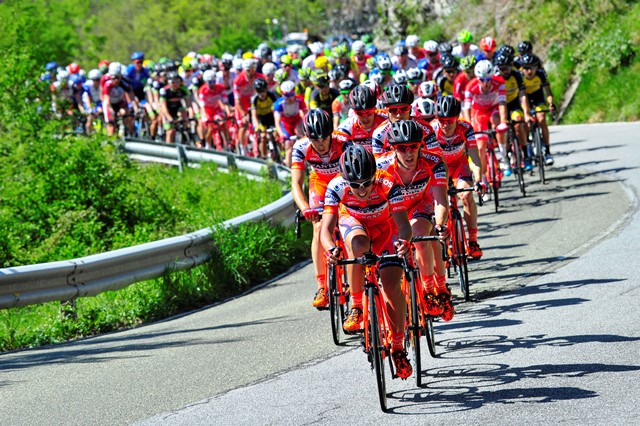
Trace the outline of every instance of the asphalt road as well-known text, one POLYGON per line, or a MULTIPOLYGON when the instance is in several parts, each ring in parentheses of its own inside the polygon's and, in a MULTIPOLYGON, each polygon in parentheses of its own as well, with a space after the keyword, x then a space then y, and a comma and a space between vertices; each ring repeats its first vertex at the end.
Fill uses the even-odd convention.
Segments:
POLYGON ((440 356, 435 360, 423 351, 426 388, 416 389, 413 381, 394 380, 389 385, 391 414, 383 414, 378 407, 374 377, 356 341, 342 348, 332 345, 327 314, 309 308, 314 289, 312 271, 309 265, 251 293, 219 305, 153 325, 61 345, 0 355, 0 423, 5 424, 274 424, 340 423, 357 419, 358 423, 412 423, 485 424, 515 422, 530 424, 553 421, 569 424, 636 423, 640 416, 638 397, 640 338, 637 283, 640 273, 640 220, 637 213, 640 157, 635 146, 640 123, 579 126, 562 126, 551 129, 556 165, 548 171, 548 185, 538 185, 532 177, 526 199, 518 196, 513 178, 507 180, 500 214, 494 214, 491 206, 481 208, 480 242, 486 257, 471 266, 473 302, 464 303, 456 297, 458 314, 451 323, 437 323, 440 356))

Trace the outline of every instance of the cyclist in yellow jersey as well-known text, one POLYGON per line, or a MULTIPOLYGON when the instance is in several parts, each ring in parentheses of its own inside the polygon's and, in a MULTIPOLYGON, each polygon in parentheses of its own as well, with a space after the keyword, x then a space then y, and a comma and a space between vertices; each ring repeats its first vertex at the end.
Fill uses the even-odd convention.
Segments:
POLYGON ((449 53, 441 57, 440 61, 442 65, 442 68, 434 73, 434 79, 436 82, 440 96, 444 96, 453 95, 454 91, 454 82, 457 75, 460 72, 458 59, 449 53))

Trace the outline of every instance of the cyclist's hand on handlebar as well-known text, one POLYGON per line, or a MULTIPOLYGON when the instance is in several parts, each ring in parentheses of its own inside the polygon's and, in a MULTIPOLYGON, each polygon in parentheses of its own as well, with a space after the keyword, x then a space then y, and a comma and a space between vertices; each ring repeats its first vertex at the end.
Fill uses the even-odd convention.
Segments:
POLYGON ((553 114, 555 114, 556 110, 556 108, 554 104, 552 103, 550 104, 549 105, 549 111, 553 114))
POLYGON ((320 216, 318 211, 315 209, 310 208, 303 211, 303 215, 305 219, 306 220, 310 222, 316 222, 320 220, 320 216))
POLYGON ((484 182, 483 181, 479 181, 475 183, 474 188, 475 192, 479 194, 480 195, 484 194, 486 191, 486 186, 484 182))
POLYGON ((445 241, 449 236, 449 234, 448 229, 446 225, 435 225, 435 230, 438 235, 439 236, 441 241, 445 241))
POLYGON ((507 131, 508 129, 508 124, 506 123, 500 123, 496 128, 496 132, 499 133, 503 133, 507 131))
POLYGON ((325 253, 325 257, 327 262, 331 264, 336 264, 337 262, 340 258, 340 253, 341 251, 339 247, 335 246, 334 247, 326 250, 325 253))
POLYGON ((407 240, 402 239, 398 239, 394 244, 396 248, 396 253, 400 256, 404 256, 408 253, 410 248, 409 243, 407 240))

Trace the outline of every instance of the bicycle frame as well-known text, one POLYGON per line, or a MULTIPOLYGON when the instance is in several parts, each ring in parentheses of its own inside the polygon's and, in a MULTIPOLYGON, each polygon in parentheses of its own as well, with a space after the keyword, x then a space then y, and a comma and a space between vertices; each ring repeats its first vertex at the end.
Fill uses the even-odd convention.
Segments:
POLYGON ((461 290, 466 301, 470 299, 469 292, 469 283, 468 279, 467 254, 466 248, 467 244, 466 234, 462 215, 458 208, 458 203, 457 194, 461 192, 474 191, 474 187, 457 189, 453 185, 453 180, 450 179, 448 191, 449 199, 449 216, 447 226, 450 236, 449 241, 449 245, 451 252, 449 266, 449 276, 451 276, 450 269, 452 267, 456 270, 461 290))

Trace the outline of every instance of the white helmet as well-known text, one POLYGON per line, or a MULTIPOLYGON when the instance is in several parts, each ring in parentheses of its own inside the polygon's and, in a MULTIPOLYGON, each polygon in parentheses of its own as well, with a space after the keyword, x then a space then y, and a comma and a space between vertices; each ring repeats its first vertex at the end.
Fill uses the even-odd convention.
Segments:
POLYGON ((476 65, 474 70, 475 76, 481 79, 486 79, 491 78, 494 74, 494 67, 490 60, 480 60, 476 65))
POLYGON ((379 73, 373 73, 369 74, 369 79, 374 82, 378 84, 380 84, 383 82, 384 78, 382 74, 378 72, 379 73))
POLYGON ((262 67, 262 73, 266 76, 273 76, 277 69, 277 67, 274 63, 270 62, 266 62, 262 67))
POLYGON ((93 69, 89 71, 88 75, 88 79, 93 80, 99 80, 101 79, 103 75, 101 71, 97 69, 93 69))
POLYGON ((351 47, 353 52, 356 53, 364 53, 365 49, 365 44, 361 40, 357 40, 355 41, 354 41, 351 47))
POLYGON ((323 52, 324 48, 323 44, 320 42, 313 42, 315 43, 311 43, 309 46, 310 51, 314 54, 318 54, 323 52))
POLYGON ((108 69, 108 73, 111 77, 120 76, 121 76, 122 71, 121 70, 121 64, 118 62, 111 62, 108 69))
POLYGON ((419 87, 419 96, 423 98, 430 98, 437 94, 437 88, 435 84, 432 80, 428 80, 421 83, 419 87))
POLYGON ((256 67, 256 63, 255 63, 254 59, 247 58, 242 60, 242 64, 241 65, 243 70, 247 70, 252 69, 256 67))
POLYGON ((58 69, 57 75, 56 77, 57 81, 69 80, 68 79, 70 74, 69 73, 66 69, 58 69))
POLYGON ((295 93, 295 83, 289 80, 285 80, 280 86, 280 90, 283 95, 285 95, 295 93))
POLYGON ((393 78, 393 79, 395 83, 400 85, 407 84, 408 82, 408 77, 406 71, 402 69, 399 70, 394 73, 393 78))
POLYGON ((243 60, 240 58, 233 57, 232 63, 233 69, 234 69, 239 71, 243 69, 243 60))
POLYGON ((435 115, 436 103, 432 99, 426 98, 417 98, 413 105, 413 115, 418 116, 429 118, 433 117, 435 115))
POLYGON ((424 80, 424 75, 422 70, 416 67, 411 67, 413 68, 410 68, 406 71, 407 77, 409 81, 424 80))
POLYGON ((215 81, 216 76, 216 72, 215 71, 210 69, 204 72, 202 77, 204 82, 209 83, 215 81))
POLYGON ((416 35, 408 35, 406 39, 406 45, 409 47, 414 47, 419 45, 420 44, 420 40, 418 36, 416 35))
POLYGON ((432 53, 437 52, 438 43, 436 41, 432 40, 428 40, 427 42, 426 40, 423 46, 423 47, 427 52, 428 53, 432 53))

